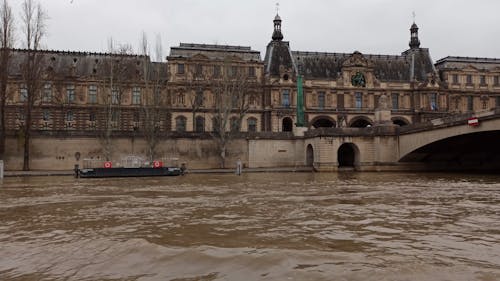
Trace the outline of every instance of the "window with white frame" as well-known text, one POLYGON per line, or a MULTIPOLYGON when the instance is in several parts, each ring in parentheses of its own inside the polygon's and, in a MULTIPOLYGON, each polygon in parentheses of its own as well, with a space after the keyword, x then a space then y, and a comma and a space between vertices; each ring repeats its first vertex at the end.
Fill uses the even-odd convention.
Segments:
POLYGON ((134 87, 132 91, 132 104, 137 105, 141 104, 141 88, 139 87, 134 87))
POLYGON ((52 85, 49 83, 45 83, 44 86, 43 91, 42 102, 45 103, 50 103, 52 100, 52 85))
POLYGON ((91 104, 96 104, 97 102, 97 86, 95 85, 89 85, 88 90, 88 103, 91 104))
POLYGON ((67 102, 70 103, 74 103, 75 101, 75 85, 67 85, 66 89, 67 95, 67 102))
POLYGON ((28 90, 26 84, 22 84, 20 85, 19 94, 19 100, 20 102, 24 102, 27 101, 28 97, 28 90))

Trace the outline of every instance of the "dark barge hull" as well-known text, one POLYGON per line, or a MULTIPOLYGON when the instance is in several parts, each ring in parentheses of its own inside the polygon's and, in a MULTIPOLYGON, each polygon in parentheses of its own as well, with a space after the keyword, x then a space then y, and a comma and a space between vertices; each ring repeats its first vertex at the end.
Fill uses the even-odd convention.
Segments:
POLYGON ((178 176, 183 174, 180 168, 165 167, 151 168, 146 167, 140 168, 123 168, 119 167, 117 168, 101 168, 79 169, 76 176, 83 178, 95 178, 118 177, 140 177, 163 176, 178 176))

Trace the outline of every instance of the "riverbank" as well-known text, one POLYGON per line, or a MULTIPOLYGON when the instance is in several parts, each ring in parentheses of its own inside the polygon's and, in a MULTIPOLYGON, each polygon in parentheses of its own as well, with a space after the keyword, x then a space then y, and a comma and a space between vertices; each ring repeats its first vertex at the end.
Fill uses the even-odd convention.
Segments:
MULTIPOLYGON (((45 170, 37 170, 35 171, 5 171, 4 174, 5 177, 14 177, 37 176, 74 176, 74 170, 59 170, 55 171, 45 170)), ((247 168, 243 169, 243 173, 256 173, 279 172, 312 172, 312 167, 276 167, 274 168, 247 168)), ((186 172, 188 173, 198 174, 219 173, 235 173, 235 169, 231 168, 232 169, 191 169, 186 172)))

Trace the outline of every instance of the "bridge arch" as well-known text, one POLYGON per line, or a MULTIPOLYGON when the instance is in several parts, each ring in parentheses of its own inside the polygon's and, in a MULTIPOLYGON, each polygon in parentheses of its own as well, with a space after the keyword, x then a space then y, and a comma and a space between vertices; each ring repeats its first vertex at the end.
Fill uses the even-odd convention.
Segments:
POLYGON ((373 125, 373 121, 369 118, 366 116, 357 116, 353 118, 352 118, 349 123, 349 127, 362 128, 366 127, 371 126, 373 125))
POLYGON ((328 116, 318 116, 311 120, 309 128, 317 128, 324 127, 329 128, 336 127, 336 121, 332 118, 328 116))
POLYGON ((339 148, 337 152, 338 167, 341 168, 355 168, 359 166, 360 152, 359 148, 353 143, 343 143, 339 148))
POLYGON ((485 163, 490 166, 495 165, 500 167, 500 147, 497 140, 500 139, 500 118, 494 118, 493 116, 489 119, 479 119, 479 126, 469 126, 466 119, 461 121, 455 121, 447 126, 443 124, 433 125, 426 129, 421 129, 404 133, 399 136, 399 153, 397 161, 402 162, 439 163, 444 166, 451 169, 450 165, 458 164, 464 166, 485 163))

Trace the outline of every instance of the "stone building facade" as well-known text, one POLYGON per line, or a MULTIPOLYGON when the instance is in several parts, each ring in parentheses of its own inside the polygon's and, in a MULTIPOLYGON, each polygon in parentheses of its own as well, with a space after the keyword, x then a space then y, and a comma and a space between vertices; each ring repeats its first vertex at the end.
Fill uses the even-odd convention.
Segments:
MULTIPOLYGON (((264 57, 250 47, 183 43, 171 49, 166 62, 152 62, 149 57, 137 55, 76 52, 41 51, 44 63, 43 82, 33 114, 34 146, 50 143, 50 139, 57 140, 67 151, 40 152, 33 161, 39 161, 37 168, 72 166, 76 152, 83 158, 103 158, 102 137, 104 131, 124 145, 114 149, 122 154, 147 154, 146 134, 153 134, 159 140, 158 155, 172 154, 197 162, 200 167, 217 167, 211 133, 221 121, 216 112, 220 109, 217 93, 232 86, 232 92, 245 92, 240 106, 234 104, 229 108, 228 123, 224 129, 240 132, 237 146, 232 145, 234 159, 238 153, 260 165, 267 165, 268 161, 255 159, 248 147, 262 148, 258 155, 275 155, 265 151, 264 147, 276 147, 272 141, 287 143, 287 148, 279 151, 294 151, 293 138, 302 136, 296 129, 310 130, 327 127, 364 127, 376 125, 375 110, 382 95, 387 97, 393 123, 401 127, 453 114, 487 110, 500 106, 500 59, 447 57, 433 63, 429 49, 421 48, 416 24, 411 25, 409 48, 398 55, 382 55, 374 54, 309 52, 293 50, 291 42, 284 41, 281 18, 276 14, 273 33, 264 57), (63 144, 65 140, 73 146, 85 147, 84 152, 71 149, 63 144), (71 159, 62 163, 51 163, 52 159, 62 160, 62 154, 71 159), (260 146, 254 139, 266 139, 266 146, 260 146), (193 148, 193 142, 204 142, 197 149, 193 148)), ((26 50, 12 50, 7 100, 5 109, 8 140, 6 159, 12 162, 11 169, 19 169, 21 130, 25 121, 26 88, 21 73, 21 66, 26 50)), ((307 162, 303 156, 284 156, 277 165, 301 165, 307 162)))

